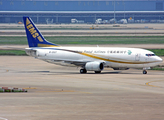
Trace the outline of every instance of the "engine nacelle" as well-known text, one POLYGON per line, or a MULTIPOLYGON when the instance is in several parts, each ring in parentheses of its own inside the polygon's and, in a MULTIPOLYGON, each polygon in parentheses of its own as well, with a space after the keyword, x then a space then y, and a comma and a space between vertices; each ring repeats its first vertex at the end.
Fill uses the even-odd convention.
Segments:
POLYGON ((85 69, 88 71, 102 71, 104 68, 104 64, 101 62, 88 62, 87 64, 86 62, 85 69))

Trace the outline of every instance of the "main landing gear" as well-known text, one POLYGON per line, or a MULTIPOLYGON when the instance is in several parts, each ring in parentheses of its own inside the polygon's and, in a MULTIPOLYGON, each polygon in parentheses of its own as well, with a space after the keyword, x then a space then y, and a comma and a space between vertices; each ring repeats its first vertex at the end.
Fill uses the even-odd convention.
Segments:
MULTIPOLYGON (((83 74, 87 73, 87 70, 85 69, 80 69, 80 73, 83 74)), ((101 73, 101 71, 95 71, 95 73, 101 73)))
POLYGON ((101 71, 95 71, 95 73, 101 73, 101 71))
POLYGON ((87 70, 85 69, 80 69, 80 73, 82 74, 87 73, 87 70))

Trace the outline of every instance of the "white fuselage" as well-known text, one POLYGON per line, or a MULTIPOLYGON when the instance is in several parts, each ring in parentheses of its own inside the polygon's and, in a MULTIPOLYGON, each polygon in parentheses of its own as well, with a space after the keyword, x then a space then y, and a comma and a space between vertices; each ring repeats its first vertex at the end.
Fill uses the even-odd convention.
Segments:
POLYGON ((114 69, 115 70, 125 70, 129 68, 143 68, 143 74, 147 74, 147 73, 146 69, 157 65, 162 62, 162 59, 154 54, 153 52, 147 50, 135 48, 131 48, 105 47, 60 47, 57 45, 46 40, 40 32, 33 22, 30 17, 23 17, 24 24, 28 42, 30 48, 26 48, 26 53, 29 55, 42 60, 52 63, 61 65, 78 66, 82 67, 82 69, 80 69, 80 73, 87 73, 87 71, 93 71, 96 73, 100 73, 104 68, 105 67, 110 67, 114 69))
MULTIPOLYGON (((104 62, 104 67, 123 68, 143 68, 152 67, 157 65, 162 62, 162 59, 159 57, 154 55, 154 53, 150 51, 142 49, 136 48, 128 48, 108 47, 38 47, 36 48, 27 48, 26 50, 27 54, 31 55, 27 52, 28 50, 30 51, 31 49, 36 51, 35 55, 32 55, 39 59, 45 60, 45 61, 57 64, 59 63, 61 65, 68 65, 65 63, 71 64, 78 63, 84 63, 97 61, 98 62, 104 62)), ((82 64, 75 64, 78 66, 82 66, 82 64)))

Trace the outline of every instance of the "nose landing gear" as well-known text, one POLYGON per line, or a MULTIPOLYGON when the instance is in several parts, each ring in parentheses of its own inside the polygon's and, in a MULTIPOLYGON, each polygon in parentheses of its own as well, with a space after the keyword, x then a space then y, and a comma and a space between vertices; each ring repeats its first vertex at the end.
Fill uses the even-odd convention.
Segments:
POLYGON ((143 70, 143 74, 147 74, 147 71, 145 70, 143 70))
POLYGON ((147 70, 151 68, 149 67, 145 68, 143 68, 143 74, 147 74, 147 70))

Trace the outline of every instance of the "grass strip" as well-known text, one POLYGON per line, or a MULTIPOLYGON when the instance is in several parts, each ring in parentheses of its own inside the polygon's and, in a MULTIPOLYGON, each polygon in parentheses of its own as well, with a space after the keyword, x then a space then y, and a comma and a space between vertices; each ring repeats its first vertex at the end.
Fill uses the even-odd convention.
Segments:
POLYGON ((19 56, 26 56, 27 55, 25 51, 19 50, 0 50, 0 55, 6 55, 19 56))
POLYGON ((157 70, 164 71, 164 67, 155 67, 151 68, 151 70, 157 70))

